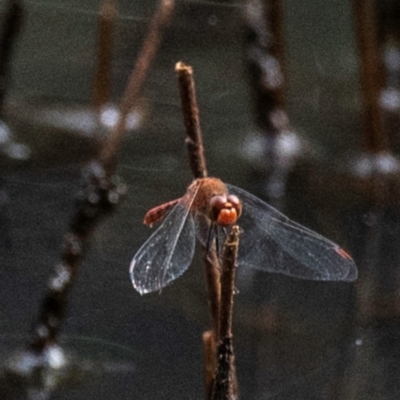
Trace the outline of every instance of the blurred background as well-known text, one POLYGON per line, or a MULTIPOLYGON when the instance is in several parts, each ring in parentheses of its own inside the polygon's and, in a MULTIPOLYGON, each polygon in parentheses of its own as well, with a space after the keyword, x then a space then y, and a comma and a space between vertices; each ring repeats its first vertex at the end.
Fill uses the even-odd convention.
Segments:
MULTIPOLYGON (((290 121, 280 133, 261 129, 256 116, 254 80, 249 62, 249 50, 253 44, 252 24, 268 2, 178 0, 168 26, 164 29, 161 45, 150 70, 121 149, 117 171, 129 190, 117 212, 98 227, 72 292, 60 342, 77 359, 85 360, 91 373, 75 384, 62 382, 46 397, 31 391, 31 399, 204 399, 201 333, 210 326, 203 269, 198 256, 185 274, 161 292, 142 296, 133 290, 128 271, 131 258, 153 231, 141 224, 147 209, 182 195, 192 179, 188 166, 183 123, 174 66, 180 60, 193 66, 209 173, 266 199, 297 221, 339 243, 354 256, 360 272, 356 283, 304 281, 276 274, 239 270, 233 327, 240 394, 243 399, 398 399, 400 388, 397 379, 400 368, 399 236, 398 173, 398 113, 400 104, 397 75, 400 67, 396 27, 399 6, 396 1, 371 2, 375 37, 364 39, 357 1, 283 1, 281 13, 284 56, 281 60, 284 100, 278 105, 290 121), (281 145, 283 157, 271 150, 280 134, 286 135, 281 145), (363 57, 363 39, 374 52, 372 63, 363 57), (270 178, 278 168, 279 191, 271 190, 270 178), (368 75, 368 65, 380 65, 375 75, 368 75)), ((24 344, 36 315, 49 277, 60 257, 62 238, 72 217, 81 182, 80 167, 94 154, 97 133, 93 111, 93 86, 97 52, 99 0, 25 1, 23 23, 14 45, 3 110, 0 136, 0 355, 3 363, 24 344)), ((111 101, 118 104, 158 2, 119 0, 114 39, 111 101)), ((0 5, 4 17, 8 2, 1 0, 0 5)))

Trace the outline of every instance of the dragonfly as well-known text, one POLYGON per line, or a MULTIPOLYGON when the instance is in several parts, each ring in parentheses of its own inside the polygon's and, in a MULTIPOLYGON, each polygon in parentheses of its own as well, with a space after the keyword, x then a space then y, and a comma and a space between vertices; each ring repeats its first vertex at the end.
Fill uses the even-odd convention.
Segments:
POLYGON ((289 276, 303 279, 325 281, 354 281, 357 277, 357 267, 351 256, 337 244, 317 233, 293 221, 274 208, 255 196, 242 189, 223 182, 217 178, 208 177, 194 180, 183 197, 167 202, 149 210, 145 215, 144 223, 150 227, 155 223, 162 223, 141 247, 132 259, 129 271, 133 286, 141 295, 160 290, 182 275, 188 268, 194 256, 196 236, 207 249, 217 248, 216 243, 232 225, 238 223, 241 230, 238 258, 238 267, 249 267, 268 272, 285 274, 289 276))

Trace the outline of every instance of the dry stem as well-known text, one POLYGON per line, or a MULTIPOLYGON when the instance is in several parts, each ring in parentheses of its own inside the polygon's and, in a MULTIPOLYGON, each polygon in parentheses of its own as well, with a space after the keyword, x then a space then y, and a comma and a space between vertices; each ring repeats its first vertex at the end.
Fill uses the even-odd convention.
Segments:
POLYGON ((150 65, 160 44, 161 38, 161 30, 169 20, 174 6, 174 0, 160 0, 159 6, 151 21, 147 36, 144 42, 136 63, 135 67, 130 77, 124 94, 120 103, 120 116, 112 134, 103 148, 100 157, 105 164, 109 165, 108 169, 113 172, 116 165, 116 158, 124 132, 125 131, 126 119, 130 111, 134 108, 137 103, 139 94, 143 84, 150 65))
POLYGON ((154 55, 160 40, 160 28, 164 25, 170 14, 173 4, 173 0, 161 0, 160 6, 151 23, 149 33, 121 103, 121 114, 118 125, 108 140, 103 143, 99 158, 89 163, 83 171, 85 185, 82 197, 79 201, 77 210, 71 222, 69 231, 64 235, 64 244, 60 264, 56 266, 54 274, 49 283, 48 288, 41 307, 38 320, 35 325, 33 337, 29 345, 30 349, 37 352, 41 351, 50 344, 55 343, 63 320, 65 316, 69 291, 74 281, 85 252, 90 235, 103 217, 115 209, 121 195, 125 190, 124 185, 116 185, 114 175, 118 152, 125 129, 125 118, 136 100, 150 62, 154 55))
POLYGON ((221 294, 219 324, 218 339, 218 345, 216 355, 216 360, 217 366, 212 389, 211 400, 229 400, 236 399, 238 390, 235 365, 234 360, 234 355, 232 329, 233 301, 235 286, 235 278, 236 272, 240 229, 236 224, 232 229, 225 242, 221 278, 221 294))
POLYGON ((375 153, 386 150, 387 146, 387 139, 383 129, 382 118, 382 110, 380 104, 380 96, 384 83, 383 64, 382 59, 383 55, 377 41, 376 15, 375 10, 376 2, 372 0, 353 0, 353 12, 355 21, 358 50, 360 56, 361 78, 361 82, 363 97, 364 130, 365 134, 365 141, 364 145, 366 150, 375 153))
POLYGON ((98 24, 98 49, 96 67, 94 75, 93 102, 95 108, 99 111, 106 104, 110 102, 112 86, 112 64, 113 54, 114 28, 115 22, 118 15, 117 6, 115 0, 104 0, 101 6, 98 24))
POLYGON ((202 139, 202 134, 200 126, 199 113, 196 96, 192 67, 184 64, 183 62, 178 62, 175 67, 178 78, 178 82, 181 100, 182 109, 187 137, 186 142, 188 150, 190 167, 193 175, 196 178, 203 178, 207 176, 207 172, 202 139))

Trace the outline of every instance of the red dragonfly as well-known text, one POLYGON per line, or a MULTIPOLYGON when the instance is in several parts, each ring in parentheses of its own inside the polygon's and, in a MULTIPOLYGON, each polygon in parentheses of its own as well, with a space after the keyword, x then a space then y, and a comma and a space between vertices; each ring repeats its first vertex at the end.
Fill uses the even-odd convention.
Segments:
POLYGON ((207 248, 215 244, 221 230, 226 230, 240 218, 241 233, 238 259, 239 267, 246 266, 269 272, 280 273, 294 277, 311 280, 354 281, 357 277, 357 267, 349 254, 335 243, 291 220, 263 201, 242 189, 226 184, 216 178, 203 178, 194 180, 183 197, 158 206, 148 211, 143 222, 150 226, 156 222, 163 221, 158 228, 142 246, 133 258, 130 267, 130 274, 134 288, 142 294, 160 290, 183 274, 189 266, 194 255, 196 234, 207 248))

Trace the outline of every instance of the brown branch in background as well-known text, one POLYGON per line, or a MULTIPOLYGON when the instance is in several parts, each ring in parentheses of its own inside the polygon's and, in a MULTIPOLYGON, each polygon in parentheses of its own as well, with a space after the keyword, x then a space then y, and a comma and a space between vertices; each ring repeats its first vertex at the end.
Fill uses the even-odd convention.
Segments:
MULTIPOLYGON (((28 393, 34 385, 36 390, 48 391, 49 379, 48 374, 52 374, 51 354, 50 349, 57 345, 58 337, 67 309, 69 292, 76 278, 92 233, 102 218, 114 211, 120 199, 121 195, 125 193, 125 186, 119 183, 114 175, 119 148, 125 129, 125 119, 128 112, 135 103, 146 72, 160 40, 160 27, 164 24, 172 9, 173 0, 162 0, 160 7, 151 24, 150 31, 121 103, 121 113, 120 122, 108 140, 104 141, 98 159, 92 161, 83 169, 84 187, 77 204, 77 209, 70 224, 68 232, 64 235, 61 262, 57 265, 49 283, 39 311, 39 315, 33 327, 32 336, 26 351, 21 353, 11 365, 8 371, 18 382, 22 381, 28 393), (31 366, 32 370, 28 371, 26 366, 31 366)), ((56 383, 52 381, 51 386, 53 391, 56 383)))
POLYGON ((114 181, 114 175, 118 152, 125 129, 125 119, 129 110, 135 103, 146 72, 160 40, 160 27, 164 24, 172 9, 172 0, 163 0, 150 26, 150 30, 141 54, 133 72, 121 103, 121 115, 117 127, 103 144, 99 159, 91 162, 83 171, 85 186, 75 215, 72 220, 69 232, 65 233, 61 262, 56 268, 55 275, 50 279, 49 287, 41 307, 38 321, 34 329, 34 336, 30 343, 30 348, 35 351, 42 351, 47 345, 55 342, 65 315, 69 290, 78 272, 78 268, 82 260, 87 244, 90 235, 102 218, 114 210, 124 189, 124 185, 117 185, 114 181))
POLYGON ((55 275, 50 281, 49 288, 42 305, 38 321, 34 330, 34 336, 30 344, 31 349, 37 351, 43 350, 46 345, 55 341, 65 314, 69 289, 77 274, 90 235, 102 217, 114 210, 121 195, 124 191, 124 186, 115 184, 113 176, 119 148, 125 129, 125 119, 130 109, 135 103, 151 60, 154 56, 160 40, 160 28, 166 22, 174 4, 171 0, 162 0, 160 6, 153 19, 139 59, 131 76, 121 104, 121 115, 117 127, 103 145, 99 160, 92 161, 84 170, 85 186, 77 211, 71 222, 69 231, 64 237, 64 243, 60 265, 56 269, 55 275))
POLYGON ((78 201, 76 212, 72 219, 68 232, 64 235, 61 262, 56 266, 55 271, 49 282, 47 291, 41 306, 38 319, 34 326, 32 339, 29 344, 29 349, 39 354, 48 346, 57 343, 57 337, 66 313, 69 291, 77 276, 79 267, 83 259, 88 243, 91 234, 102 218, 115 210, 121 196, 125 191, 124 185, 119 185, 109 178, 102 164, 97 161, 91 161, 82 172, 85 186, 78 201))
POLYGON ((116 165, 118 149, 125 130, 126 119, 129 113, 137 104, 139 94, 141 90, 150 65, 154 58, 161 41, 161 30, 166 25, 170 18, 175 4, 173 0, 160 0, 159 6, 150 23, 147 36, 146 37, 132 73, 129 79, 126 90, 120 103, 120 116, 112 134, 103 148, 99 158, 108 165, 107 169, 113 172, 116 165))
POLYGON ((187 137, 186 142, 188 149, 190 166, 192 173, 195 178, 203 178, 207 176, 207 172, 204 154, 204 149, 202 141, 202 134, 200 126, 199 113, 196 96, 194 79, 193 78, 193 71, 191 66, 186 65, 182 62, 178 62, 175 67, 178 78, 178 82, 181 100, 182 109, 187 137))
POLYGON ((366 151, 376 153, 387 150, 387 139, 383 129, 382 112, 380 104, 380 98, 381 92, 384 86, 384 80, 382 55, 377 36, 375 0, 353 0, 353 13, 355 21, 356 33, 358 50, 360 58, 360 68, 364 123, 365 142, 364 145, 366 151))
POLYGON ((9 72, 12 54, 17 36, 21 30, 24 16, 24 4, 22 0, 10 0, 7 5, 3 26, 0 35, 0 115, 3 111, 4 101, 6 95, 9 78, 9 72))
POLYGON ((232 228, 225 242, 221 276, 221 294, 219 324, 218 339, 218 344, 216 358, 217 366, 212 391, 211 400, 232 400, 238 397, 238 389, 234 357, 232 328, 233 300, 235 289, 235 281, 239 243, 239 239, 240 229, 236 224, 232 228))
POLYGON ((112 72, 113 50, 115 23, 118 16, 117 5, 115 0, 104 0, 101 6, 98 21, 98 30, 97 47, 98 45, 97 57, 94 75, 93 94, 93 105, 99 113, 105 105, 110 102, 112 87, 112 72))

